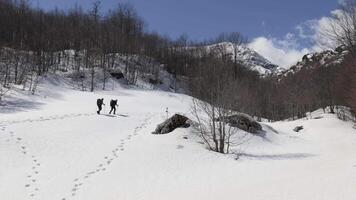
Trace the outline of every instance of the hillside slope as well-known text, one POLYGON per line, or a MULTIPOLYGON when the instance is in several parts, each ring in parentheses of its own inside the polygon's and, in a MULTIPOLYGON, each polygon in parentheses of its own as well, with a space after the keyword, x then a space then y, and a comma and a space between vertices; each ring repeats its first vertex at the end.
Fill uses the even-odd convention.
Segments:
MULTIPOLYGON (((263 124, 267 134, 263 137, 248 135, 243 144, 234 148, 235 155, 223 155, 211 152, 206 149, 192 129, 179 129, 169 135, 152 135, 155 126, 166 118, 166 107, 170 114, 178 112, 189 116, 191 97, 167 92, 118 87, 117 90, 93 93, 74 91, 60 85, 40 86, 38 95, 19 95, 23 91, 13 91, 17 98, 14 103, 27 102, 21 109, 3 109, 0 118, 0 194, 2 200, 41 199, 80 199, 84 200, 99 199, 213 199, 233 199, 238 198, 255 200, 270 199, 300 199, 331 200, 338 199, 351 200, 356 198, 354 191, 356 184, 356 157, 354 149, 356 142, 356 133, 351 124, 340 121, 333 115, 313 113, 318 119, 263 124), (119 99, 118 115, 96 115, 95 100, 102 96, 107 104, 110 99, 119 99), (298 134, 291 130, 298 125, 303 125, 305 129, 298 134)), ((108 108, 104 108, 104 113, 108 113, 108 108)))

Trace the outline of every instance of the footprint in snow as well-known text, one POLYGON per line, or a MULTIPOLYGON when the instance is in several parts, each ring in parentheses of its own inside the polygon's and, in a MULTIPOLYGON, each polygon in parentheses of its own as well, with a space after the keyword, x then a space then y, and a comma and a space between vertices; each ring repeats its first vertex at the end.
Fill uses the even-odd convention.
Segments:
MULTIPOLYGON (((112 149, 112 155, 113 153, 114 157, 106 156, 104 156, 105 162, 106 165, 110 165, 114 159, 118 157, 118 153, 119 151, 123 151, 126 149, 122 147, 125 145, 125 141, 132 139, 134 136, 138 134, 138 131, 145 125, 140 125, 142 126, 136 127, 134 134, 127 135, 129 136, 124 139, 121 139, 121 144, 117 146, 113 151, 112 149)), ((100 172, 101 171, 106 171, 107 169, 108 168, 104 167, 104 164, 99 164, 96 170, 88 172, 83 178, 83 180, 90 178, 90 176, 100 172)), ((75 184, 71 192, 72 196, 75 196, 79 189, 79 187, 84 183, 79 183, 81 184, 75 184)), ((73 180, 76 183, 80 180, 77 178, 73 180)), ((64 197, 63 199, 65 199, 64 197)))

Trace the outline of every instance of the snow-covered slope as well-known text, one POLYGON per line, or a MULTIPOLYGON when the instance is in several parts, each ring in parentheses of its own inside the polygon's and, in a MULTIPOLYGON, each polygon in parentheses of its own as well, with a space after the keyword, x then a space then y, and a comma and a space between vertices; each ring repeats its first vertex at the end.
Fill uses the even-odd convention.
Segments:
POLYGON ((234 60, 236 54, 236 60, 241 63, 248 67, 250 69, 258 72, 263 75, 272 74, 279 72, 284 70, 284 69, 272 63, 261 55, 259 54, 255 51, 249 48, 245 45, 239 45, 229 42, 224 42, 216 44, 210 45, 206 47, 209 51, 213 51, 216 55, 220 55, 222 53, 231 57, 232 60, 234 60))
POLYGON ((71 90, 57 84, 41 86, 35 95, 28 95, 19 90, 13 90, 10 97, 6 97, 8 107, 0 107, 0 200, 47 200, 51 199, 66 200, 109 200, 126 199, 165 200, 198 199, 213 200, 220 199, 277 200, 294 199, 333 200, 337 199, 352 200, 356 199, 356 130, 352 128, 352 124, 340 121, 333 115, 318 113, 311 114, 315 119, 270 123, 263 124, 267 134, 263 137, 247 135, 243 144, 234 148, 235 155, 223 155, 208 151, 192 129, 179 129, 167 135, 152 135, 155 126, 166 118, 166 107, 170 114, 178 112, 190 116, 191 97, 167 92, 122 87, 118 85, 115 90, 91 93, 71 90), (95 102, 98 97, 103 97, 107 105, 103 113, 107 113, 109 99, 119 99, 118 115, 97 115, 95 102), (298 125, 304 126, 304 130, 297 134, 291 130, 298 125))

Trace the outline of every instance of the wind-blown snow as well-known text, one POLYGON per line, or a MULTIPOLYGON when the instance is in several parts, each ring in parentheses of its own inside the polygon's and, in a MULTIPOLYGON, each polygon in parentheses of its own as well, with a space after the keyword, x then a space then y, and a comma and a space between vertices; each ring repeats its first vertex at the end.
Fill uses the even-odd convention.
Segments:
POLYGON ((57 199, 107 200, 128 199, 176 200, 187 199, 240 199, 259 200, 270 199, 277 200, 294 199, 333 200, 337 199, 352 200, 356 198, 356 130, 352 128, 352 124, 340 121, 333 115, 318 113, 313 113, 313 117, 323 117, 320 119, 300 120, 288 122, 267 123, 263 125, 267 134, 263 137, 249 135, 245 143, 233 149, 238 155, 223 155, 207 151, 192 129, 179 129, 167 135, 151 135, 156 125, 166 118, 165 110, 168 106, 169 114, 177 112, 189 115, 190 109, 191 97, 184 95, 158 91, 119 88, 113 91, 91 93, 75 91, 57 86, 46 86, 35 96, 20 95, 19 91, 13 92, 19 99, 9 98, 27 105, 18 110, 4 109, 0 117, 0 200, 36 199, 40 200, 57 199), (104 114, 108 112, 108 103, 111 98, 119 100, 118 116, 95 115, 96 108, 95 103, 98 97, 103 97, 107 105, 104 114), (304 126, 304 130, 297 134, 291 130, 298 125, 304 126))

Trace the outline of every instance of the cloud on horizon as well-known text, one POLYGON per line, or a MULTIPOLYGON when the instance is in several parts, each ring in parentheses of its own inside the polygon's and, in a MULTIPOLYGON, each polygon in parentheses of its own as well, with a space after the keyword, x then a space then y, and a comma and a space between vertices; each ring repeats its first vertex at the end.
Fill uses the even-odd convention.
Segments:
MULTIPOLYGON (((329 17, 325 16, 318 19, 309 20, 302 23, 295 27, 294 33, 287 33, 283 39, 262 36, 254 39, 248 44, 249 47, 257 52, 273 63, 278 65, 287 69, 298 62, 306 54, 315 52, 319 52, 331 48, 335 48, 335 44, 333 44, 330 40, 323 38, 323 32, 331 28, 330 24, 331 22, 329 17)), ((329 15, 338 15, 341 10, 333 10, 329 15)), ((345 1, 339 1, 340 4, 345 1)))
POLYGON ((298 49, 297 45, 293 39, 292 40, 293 35, 287 34, 285 39, 280 40, 273 38, 261 37, 255 38, 252 42, 248 44, 249 47, 257 52, 273 63, 285 68, 289 68, 298 61, 306 54, 311 52, 308 48, 298 49))

